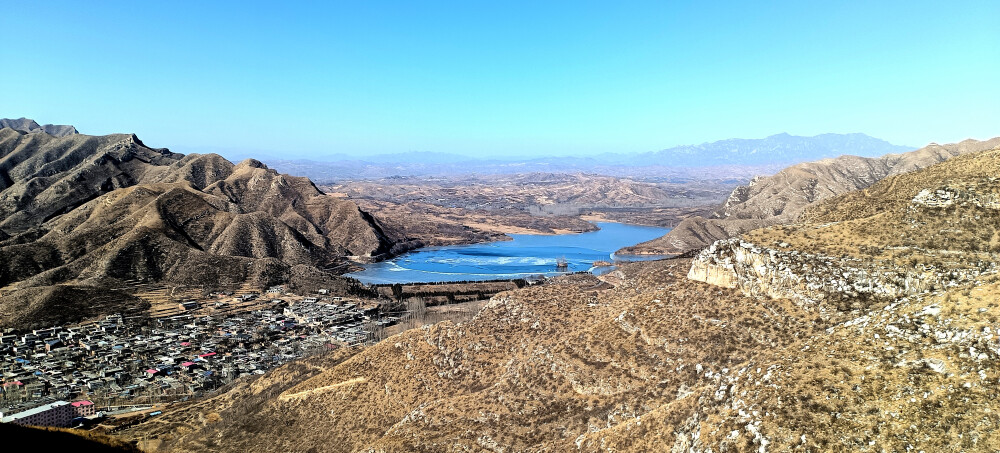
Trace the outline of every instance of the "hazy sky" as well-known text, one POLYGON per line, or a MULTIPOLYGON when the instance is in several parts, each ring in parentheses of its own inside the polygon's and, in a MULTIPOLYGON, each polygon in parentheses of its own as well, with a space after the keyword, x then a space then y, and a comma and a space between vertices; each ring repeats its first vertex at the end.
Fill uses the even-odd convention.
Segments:
POLYGON ((383 1, 291 3, 281 2, 10 2, 1 13, 0 117, 32 117, 40 122, 74 124, 84 133, 136 132, 147 144, 183 152, 209 150, 318 158, 331 153, 357 154, 432 151, 482 156, 502 154, 551 155, 646 151, 727 138, 757 138, 781 132, 807 136, 827 132, 864 132, 898 144, 915 145, 1000 136, 1000 1, 749 2, 417 1, 383 1))

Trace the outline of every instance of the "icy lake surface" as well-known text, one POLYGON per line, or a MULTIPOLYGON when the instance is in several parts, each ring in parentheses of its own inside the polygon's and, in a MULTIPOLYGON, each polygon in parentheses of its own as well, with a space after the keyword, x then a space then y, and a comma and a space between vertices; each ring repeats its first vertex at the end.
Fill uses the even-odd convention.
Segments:
POLYGON ((631 225, 616 223, 597 223, 601 230, 579 234, 551 235, 510 235, 514 240, 479 244, 423 248, 383 262, 367 265, 365 270, 346 275, 369 284, 508 279, 537 275, 553 276, 560 274, 556 270, 557 260, 564 259, 568 262, 568 272, 586 271, 599 272, 604 268, 593 268, 594 261, 612 261, 616 258, 628 260, 650 259, 658 257, 612 256, 616 250, 662 236, 670 229, 665 228, 631 225))

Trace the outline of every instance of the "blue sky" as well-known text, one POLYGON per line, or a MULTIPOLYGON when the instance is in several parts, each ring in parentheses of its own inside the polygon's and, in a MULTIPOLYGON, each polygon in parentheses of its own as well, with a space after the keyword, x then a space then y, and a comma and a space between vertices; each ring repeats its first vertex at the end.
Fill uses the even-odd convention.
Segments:
POLYGON ((735 137, 756 138, 782 132, 805 135, 833 132, 864 132, 899 144, 915 145, 1000 136, 1000 2, 849 1, 839 2, 658 2, 375 1, 295 3, 287 2, 13 2, 0 15, 3 67, 0 73, 0 117, 30 117, 44 123, 74 124, 84 133, 136 132, 147 144, 176 150, 319 158, 333 153, 364 154, 429 151, 481 156, 514 155, 587 155, 605 152, 639 152, 735 137))

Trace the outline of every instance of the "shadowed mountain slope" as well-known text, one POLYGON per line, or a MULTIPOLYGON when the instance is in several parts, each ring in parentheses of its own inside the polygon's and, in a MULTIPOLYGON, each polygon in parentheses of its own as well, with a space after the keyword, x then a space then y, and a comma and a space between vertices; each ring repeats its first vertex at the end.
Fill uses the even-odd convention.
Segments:
POLYGON ((1000 137, 985 141, 967 140, 959 143, 943 145, 933 144, 913 152, 886 155, 878 158, 847 156, 800 164, 785 169, 772 176, 755 178, 747 185, 738 187, 710 218, 694 217, 684 220, 666 236, 622 250, 627 253, 676 254, 704 247, 717 240, 732 237, 765 226, 794 222, 806 206, 837 195, 865 188, 886 177, 909 172, 932 165, 958 155, 989 149, 1000 144, 1000 137))
POLYGON ((25 427, 12 424, 0 424, 0 435, 8 444, 29 445, 31 449, 39 451, 71 451, 85 453, 141 453, 140 449, 131 444, 123 442, 110 436, 77 430, 54 428, 45 428, 25 427))

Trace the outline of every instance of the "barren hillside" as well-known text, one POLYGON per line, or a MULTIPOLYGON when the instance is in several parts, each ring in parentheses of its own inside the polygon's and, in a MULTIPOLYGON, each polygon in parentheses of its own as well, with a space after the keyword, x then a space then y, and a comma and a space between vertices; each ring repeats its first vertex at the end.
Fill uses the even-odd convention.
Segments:
POLYGON ((563 451, 581 446, 593 451, 611 445, 653 446, 673 443, 674 434, 699 412, 698 393, 709 392, 714 379, 698 377, 703 373, 726 373, 765 350, 787 345, 817 328, 810 315, 783 301, 746 304, 738 293, 686 280, 687 261, 673 261, 628 269, 626 283, 613 290, 600 290, 594 277, 571 277, 542 287, 500 294, 466 325, 445 323, 400 334, 350 356, 336 355, 290 365, 254 381, 242 383, 215 398, 191 404, 137 430, 134 435, 157 436, 165 441, 164 447, 174 451, 311 451, 441 451, 470 450, 563 451), (633 439, 629 431, 648 420, 654 432, 644 439, 633 439), (270 423, 268 414, 283 413, 283 423, 270 423), (202 423, 204 414, 210 414, 216 422, 202 423))
POLYGON ((529 232, 549 234, 555 231, 587 231, 593 228, 578 217, 582 215, 589 220, 612 221, 657 226, 670 226, 689 216, 709 212, 722 201, 736 183, 715 180, 682 182, 646 181, 598 175, 579 174, 532 173, 517 175, 500 175, 448 178, 389 178, 371 181, 350 181, 322 187, 328 192, 353 200, 380 217, 391 218, 404 216, 411 221, 397 223, 412 227, 415 219, 425 226, 409 228, 409 232, 423 232, 435 237, 454 237, 463 235, 453 226, 464 226, 472 233, 483 234, 529 232))
POLYGON ((712 204, 722 200, 733 186, 717 181, 678 183, 644 181, 600 175, 577 174, 530 173, 517 175, 427 179, 411 178, 390 178, 372 181, 353 181, 324 187, 331 193, 341 193, 351 198, 369 198, 399 202, 415 201, 443 206, 476 209, 515 209, 548 214, 577 213, 579 209, 618 207, 670 207, 712 204))

